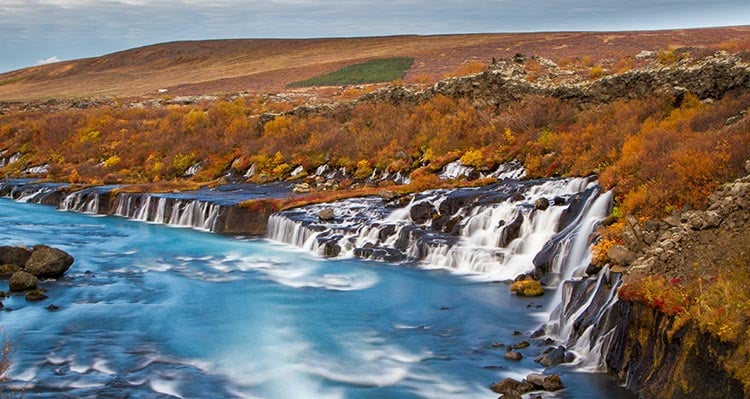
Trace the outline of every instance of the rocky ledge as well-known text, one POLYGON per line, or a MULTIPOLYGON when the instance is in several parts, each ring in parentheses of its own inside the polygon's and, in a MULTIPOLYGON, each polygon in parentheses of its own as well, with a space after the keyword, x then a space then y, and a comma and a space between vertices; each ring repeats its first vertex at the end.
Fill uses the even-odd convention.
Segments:
MULTIPOLYGON (((744 333, 740 332, 739 339, 722 339, 705 326, 706 319, 697 320, 693 313, 684 314, 679 310, 665 312, 640 300, 619 300, 612 309, 613 315, 610 319, 617 320, 610 349, 606 356, 606 367, 632 390, 638 392, 640 398, 747 398, 749 394, 746 371, 750 360, 746 352, 747 343, 743 341, 744 333)), ((662 220, 653 220, 640 223, 635 218, 627 218, 622 234, 626 244, 609 249, 608 253, 611 260, 623 274, 624 283, 636 283, 652 276, 662 277, 671 284, 677 282, 701 284, 699 292, 707 290, 711 281, 718 275, 725 279, 745 279, 750 251, 750 175, 721 187, 709 200, 710 206, 705 210, 690 210, 675 214, 662 220)), ((683 306, 691 306, 698 299, 689 297, 683 306)), ((722 302, 720 307, 748 305, 722 302)), ((731 287, 742 287, 742 282, 731 287)))

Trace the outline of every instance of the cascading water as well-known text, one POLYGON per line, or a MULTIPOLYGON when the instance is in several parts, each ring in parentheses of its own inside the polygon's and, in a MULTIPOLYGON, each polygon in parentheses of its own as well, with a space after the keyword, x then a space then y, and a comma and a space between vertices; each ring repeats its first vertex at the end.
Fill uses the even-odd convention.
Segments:
POLYGON ((608 215, 611 205, 611 193, 602 193, 593 179, 581 178, 523 181, 512 178, 524 174, 500 167, 498 174, 507 176, 503 182, 480 189, 437 190, 415 195, 406 206, 396 207, 377 197, 339 201, 331 204, 314 205, 274 214, 269 221, 269 238, 306 249, 324 256, 351 256, 395 262, 415 262, 424 267, 446 269, 477 274, 491 280, 509 280, 523 273, 533 273, 549 287, 555 287, 545 330, 546 335, 562 343, 577 355, 579 365, 585 370, 599 371, 611 337, 611 322, 607 320, 608 310, 615 302, 619 276, 606 270, 587 276, 593 234, 599 223, 608 215))

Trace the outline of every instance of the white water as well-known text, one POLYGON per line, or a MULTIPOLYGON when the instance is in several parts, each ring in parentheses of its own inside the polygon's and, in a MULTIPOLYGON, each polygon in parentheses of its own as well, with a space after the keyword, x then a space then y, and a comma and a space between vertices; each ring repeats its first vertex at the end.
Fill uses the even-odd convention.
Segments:
MULTIPOLYGON (((557 232, 559 221, 568 204, 551 205, 546 209, 535 209, 535 202, 540 198, 548 199, 552 203, 555 198, 570 198, 592 186, 586 178, 575 178, 544 181, 523 187, 523 196, 514 198, 500 197, 485 204, 466 204, 443 218, 458 220, 455 235, 431 229, 433 222, 429 217, 421 227, 412 218, 412 207, 428 205, 438 210, 444 201, 452 195, 475 195, 481 191, 471 189, 434 191, 415 198, 407 207, 393 210, 383 207, 380 198, 343 200, 330 205, 315 205, 292 211, 273 215, 269 221, 268 238, 324 255, 326 245, 334 243, 341 248, 340 256, 362 255, 362 249, 374 248, 381 250, 368 257, 389 259, 389 255, 400 253, 400 259, 406 261, 418 261, 421 266, 431 268, 443 268, 463 273, 480 274, 491 279, 506 280, 534 270, 533 258, 557 232), (332 207, 337 220, 330 222, 317 221, 317 213, 327 207, 332 207), (515 237, 509 237, 512 227, 519 231, 515 237)), ((609 195, 603 195, 593 204, 585 204, 574 231, 567 234, 572 243, 565 248, 559 258, 568 260, 566 265, 560 265, 554 273, 561 274, 560 266, 566 270, 578 268, 578 264, 586 261, 586 244, 596 222, 605 216, 610 199, 609 195)))
POLYGON ((171 226, 190 227, 200 230, 213 231, 216 221, 222 210, 222 205, 202 200, 165 197, 145 194, 141 195, 135 194, 118 194, 115 200, 115 215, 146 222, 171 225, 171 226))

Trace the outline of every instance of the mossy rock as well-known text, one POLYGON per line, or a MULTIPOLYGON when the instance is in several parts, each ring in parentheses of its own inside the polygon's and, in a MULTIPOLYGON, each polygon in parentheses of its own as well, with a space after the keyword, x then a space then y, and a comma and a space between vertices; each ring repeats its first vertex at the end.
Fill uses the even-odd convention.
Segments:
POLYGON ((510 287, 510 290, 518 295, 523 296, 532 297, 536 296, 540 296, 544 294, 544 289, 539 281, 531 279, 526 279, 513 282, 510 287))

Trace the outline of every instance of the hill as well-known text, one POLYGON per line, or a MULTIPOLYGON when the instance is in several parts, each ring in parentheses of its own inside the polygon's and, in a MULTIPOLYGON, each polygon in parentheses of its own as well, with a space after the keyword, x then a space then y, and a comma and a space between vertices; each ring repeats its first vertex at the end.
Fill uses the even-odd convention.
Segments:
POLYGON ((193 95, 247 91, 257 93, 282 90, 290 83, 334 71, 342 67, 376 58, 393 57, 411 57, 415 60, 405 77, 406 82, 432 82, 472 61, 487 64, 495 57, 510 57, 517 53, 534 54, 560 62, 584 61, 590 63, 598 60, 619 58, 636 54, 643 50, 662 50, 686 46, 733 51, 748 47, 750 26, 701 29, 623 32, 579 32, 414 36, 326 39, 244 39, 174 42, 148 46, 96 57, 27 68, 0 75, 0 101, 28 101, 54 98, 160 96, 159 89, 168 89, 169 95, 193 95))

